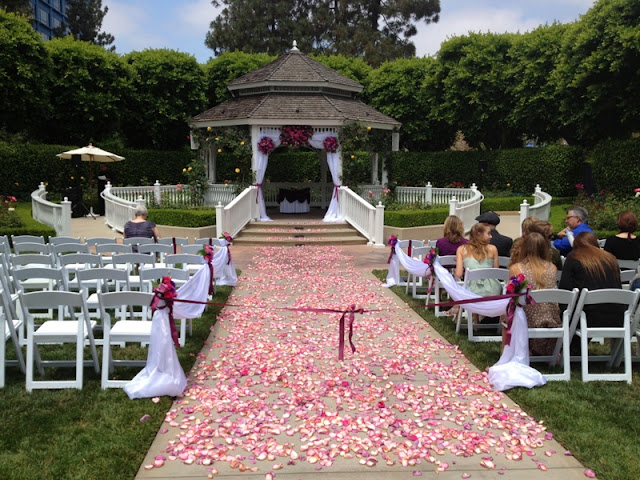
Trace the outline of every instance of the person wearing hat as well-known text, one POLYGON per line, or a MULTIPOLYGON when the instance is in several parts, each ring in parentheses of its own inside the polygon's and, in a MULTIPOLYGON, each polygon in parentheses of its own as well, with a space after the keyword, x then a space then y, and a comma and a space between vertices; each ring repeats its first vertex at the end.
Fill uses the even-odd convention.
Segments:
POLYGON ((476 221, 489 226, 491 230, 491 238, 490 243, 497 248, 499 256, 510 256, 510 252, 513 244, 513 239, 501 234, 497 231, 496 227, 500 222, 500 218, 498 214, 492 211, 488 211, 476 217, 476 221))

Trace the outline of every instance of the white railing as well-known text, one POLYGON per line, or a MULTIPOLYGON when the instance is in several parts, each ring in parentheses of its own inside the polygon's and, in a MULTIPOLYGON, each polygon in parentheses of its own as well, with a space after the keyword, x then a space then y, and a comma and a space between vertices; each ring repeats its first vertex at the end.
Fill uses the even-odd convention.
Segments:
POLYGON ((339 188, 339 203, 340 215, 357 230, 368 239, 369 244, 377 246, 384 246, 383 232, 384 228, 384 206, 380 203, 375 207, 366 201, 360 196, 347 187, 344 186, 339 188))
MULTIPOLYGON (((448 205, 451 198, 455 196, 458 201, 463 202, 473 199, 476 195, 477 189, 474 183, 470 188, 434 188, 429 181, 425 187, 415 187, 399 186, 395 188, 394 197, 394 202, 402 204, 443 205, 448 205)), ((387 186, 381 185, 361 185, 355 189, 366 201, 378 201, 383 200, 386 195, 387 186)))
POLYGON ((545 192, 543 193, 539 184, 535 188, 533 196, 534 196, 534 205, 529 205, 525 199, 520 206, 520 234, 522 233, 521 229, 522 222, 527 218, 531 216, 535 216, 542 220, 549 220, 550 214, 552 196, 545 192))
POLYGON ((57 236, 71 236, 71 203, 66 196, 60 204, 53 203, 46 200, 47 193, 45 185, 41 182, 37 190, 31 193, 32 203, 32 217, 39 222, 55 229, 57 236))
MULTIPOLYGON (((465 231, 469 231, 472 225, 476 223, 475 219, 480 213, 480 209, 481 203, 484 197, 477 189, 474 183, 471 188, 472 195, 465 195, 467 198, 463 200, 459 200, 457 196, 453 195, 449 201, 449 215, 457 215, 463 222, 465 231)), ((445 189, 454 192, 459 191, 464 192, 466 189, 445 189)))
POLYGON ((237 186, 234 184, 215 184, 209 183, 204 196, 204 205, 209 206, 215 206, 219 204, 226 205, 230 203, 236 196, 236 192, 237 186))
POLYGON ((123 233, 126 222, 135 218, 135 211, 138 205, 145 206, 146 202, 144 197, 140 196, 136 201, 131 201, 120 197, 112 193, 114 190, 118 191, 118 187, 112 187, 108 181, 104 190, 100 194, 105 201, 105 222, 109 227, 118 232, 123 233))
POLYGON ((223 206, 221 203, 216 206, 216 236, 221 237, 226 232, 235 237, 252 219, 259 218, 258 205, 256 201, 257 187, 251 186, 242 192, 227 205, 223 206))

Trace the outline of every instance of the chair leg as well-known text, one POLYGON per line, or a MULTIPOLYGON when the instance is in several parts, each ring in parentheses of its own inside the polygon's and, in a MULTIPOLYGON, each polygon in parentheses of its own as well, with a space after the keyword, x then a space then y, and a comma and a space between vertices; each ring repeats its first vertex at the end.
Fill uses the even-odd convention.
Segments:
POLYGON ((107 327, 105 330, 103 344, 102 371, 101 374, 101 389, 107 389, 108 378, 110 371, 110 359, 111 355, 110 344, 110 335, 107 327))
POLYGON ((631 336, 630 331, 628 323, 625 328, 624 337, 625 375, 627 383, 630 384, 632 383, 632 370, 631 347, 631 336))
POLYGON ((82 335, 78 335, 76 339, 76 378, 74 388, 81 390, 82 388, 83 381, 84 359, 84 340, 82 335))
POLYGON ((589 359, 588 346, 589 341, 588 340, 587 335, 586 320, 583 318, 581 318, 581 334, 580 338, 581 342, 581 360, 582 378, 583 382, 589 381, 588 364, 589 359))

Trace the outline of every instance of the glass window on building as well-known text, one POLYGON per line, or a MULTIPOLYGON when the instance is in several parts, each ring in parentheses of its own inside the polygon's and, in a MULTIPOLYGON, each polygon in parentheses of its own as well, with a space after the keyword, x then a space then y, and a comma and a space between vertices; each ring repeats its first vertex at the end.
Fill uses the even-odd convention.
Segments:
POLYGON ((46 41, 50 40, 49 35, 47 33, 43 32, 39 32, 42 38, 46 41))
POLYGON ((60 20, 56 18, 52 18, 52 28, 56 29, 57 28, 61 27, 61 22, 60 20))
POLYGON ((58 11, 61 11, 61 0, 53 0, 52 3, 53 8, 58 11))
POLYGON ((42 9, 39 9, 39 21, 44 24, 49 25, 49 16, 48 12, 44 9, 40 8, 42 9))

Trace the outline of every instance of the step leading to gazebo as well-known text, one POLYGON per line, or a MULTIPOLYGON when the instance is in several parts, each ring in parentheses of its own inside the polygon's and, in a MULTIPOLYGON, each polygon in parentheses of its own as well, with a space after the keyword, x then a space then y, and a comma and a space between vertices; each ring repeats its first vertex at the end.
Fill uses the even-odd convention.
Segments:
POLYGON ((313 245, 367 245, 367 239, 347 223, 330 223, 319 220, 275 220, 271 222, 250 222, 234 239, 234 245, 290 246, 313 245))

